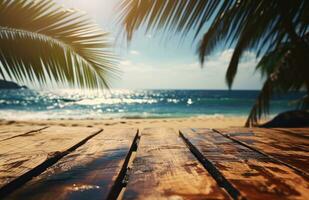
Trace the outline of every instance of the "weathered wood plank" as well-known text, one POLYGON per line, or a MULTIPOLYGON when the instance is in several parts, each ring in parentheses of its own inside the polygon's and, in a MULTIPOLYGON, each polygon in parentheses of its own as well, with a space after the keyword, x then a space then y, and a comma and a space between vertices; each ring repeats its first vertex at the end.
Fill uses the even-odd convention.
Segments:
POLYGON ((226 193, 219 187, 215 181, 192 154, 181 139, 173 129, 154 128, 156 129, 145 129, 142 133, 137 152, 136 157, 133 163, 132 169, 129 174, 129 182, 123 197, 123 199, 140 199, 144 200, 149 199, 225 199, 229 198, 226 193))
POLYGON ((26 184, 7 198, 12 199, 37 200, 35 199, 53 200, 57 197, 57 200, 66 199, 89 199, 93 200, 100 199, 106 199, 112 188, 115 181, 120 174, 123 166, 137 137, 137 129, 127 128, 129 129, 110 129, 106 130, 92 138, 83 145, 61 159, 46 171, 26 184))
POLYGON ((46 126, 40 126, 32 125, 34 126, 26 125, 17 125, 13 124, 15 125, 0 125, 0 142, 4 140, 6 140, 12 138, 29 134, 32 134, 46 128, 46 126))
POLYGON ((48 167, 46 162, 55 158, 61 157, 62 154, 74 147, 84 140, 100 131, 100 129, 94 128, 72 127, 52 127, 42 130, 40 134, 32 134, 14 138, 9 140, 2 141, 0 151, 0 194, 5 194, 12 190, 13 185, 18 184, 19 181, 23 182, 27 179, 29 179, 29 173, 36 170, 40 169, 41 165, 45 165, 41 167, 48 167))
POLYGON ((266 156, 229 139, 218 133, 207 129, 198 129, 194 131, 190 131, 186 130, 181 132, 186 141, 197 149, 204 158, 217 168, 217 169, 230 184, 239 191, 242 196, 248 199, 307 199, 309 195, 309 183, 307 178, 300 175, 290 168, 266 156))
POLYGON ((299 137, 283 133, 277 130, 257 128, 249 129, 240 128, 238 129, 220 129, 219 131, 224 134, 245 144, 260 151, 273 157, 285 163, 298 169, 298 170, 308 174, 309 172, 309 140, 299 137))
POLYGON ((278 130, 284 132, 294 134, 296 136, 302 137, 308 139, 309 139, 309 127, 307 128, 273 128, 274 130, 278 130))

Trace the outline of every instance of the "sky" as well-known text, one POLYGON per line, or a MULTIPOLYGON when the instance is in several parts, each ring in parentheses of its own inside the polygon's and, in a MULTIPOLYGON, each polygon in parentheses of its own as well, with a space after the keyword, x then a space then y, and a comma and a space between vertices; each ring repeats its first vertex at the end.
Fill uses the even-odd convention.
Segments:
MULTIPOLYGON (((111 38, 116 40, 114 49, 115 53, 119 58, 119 68, 121 71, 120 78, 112 82, 112 88, 143 89, 227 89, 225 78, 225 73, 234 49, 219 49, 207 58, 203 68, 199 64, 196 52, 197 44, 193 42, 189 35, 183 42, 178 35, 168 38, 159 33, 144 33, 142 30, 137 32, 129 46, 122 35, 119 36, 120 26, 117 22, 118 13, 117 8, 121 0, 55 0, 67 8, 75 8, 87 13, 103 30, 111 33, 111 38)), ((233 89, 260 89, 263 82, 258 72, 255 73, 255 66, 257 62, 254 52, 246 52, 243 59, 240 64, 236 78, 233 85, 233 89)))

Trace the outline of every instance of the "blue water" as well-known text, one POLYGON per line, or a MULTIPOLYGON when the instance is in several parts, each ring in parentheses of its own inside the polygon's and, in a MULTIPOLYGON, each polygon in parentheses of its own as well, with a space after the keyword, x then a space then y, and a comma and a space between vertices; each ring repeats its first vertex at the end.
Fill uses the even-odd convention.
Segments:
MULTIPOLYGON (((69 119, 104 118, 157 118, 206 116, 228 115, 247 116, 259 92, 257 91, 245 91, 195 90, 113 90, 110 92, 88 92, 76 90, 42 91, 24 90, 0 90, 0 118, 5 119, 59 119, 64 118, 69 119)), ((301 93, 291 93, 288 95, 275 97, 271 103, 271 114, 293 109, 296 105, 290 102, 304 95, 301 93)))

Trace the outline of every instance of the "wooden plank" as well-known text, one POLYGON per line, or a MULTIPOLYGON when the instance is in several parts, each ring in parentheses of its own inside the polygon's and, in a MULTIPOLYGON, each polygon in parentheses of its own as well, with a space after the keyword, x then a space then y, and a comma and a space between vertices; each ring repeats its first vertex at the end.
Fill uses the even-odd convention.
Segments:
POLYGON ((28 180, 33 172, 39 171, 48 166, 48 161, 56 162, 55 158, 60 158, 65 153, 96 133, 101 130, 96 128, 72 127, 57 127, 55 126, 42 130, 40 134, 28 135, 21 137, 16 137, 12 139, 3 141, 1 142, 0 155, 0 194, 5 195, 18 185, 28 180))
POLYGON ((142 133, 135 159, 133 163, 132 169, 129 174, 129 182, 124 193, 123 199, 140 199, 142 200, 153 199, 228 199, 226 192, 221 189, 210 175, 192 154, 181 139, 173 129, 163 128, 154 128, 152 129, 145 129, 142 133))
POLYGON ((282 132, 289 133, 290 133, 296 136, 302 137, 308 139, 309 139, 309 127, 307 128, 273 128, 274 130, 278 130, 282 132))
POLYGON ((291 135, 283 133, 277 130, 257 128, 249 129, 239 128, 241 129, 220 129, 219 131, 224 134, 251 147, 271 156, 304 173, 308 175, 309 171, 309 140, 291 135))
POLYGON ((12 138, 29 134, 32 134, 46 128, 46 126, 26 125, 0 125, 0 142, 4 140, 6 140, 12 138))
POLYGON ((218 133, 207 129, 198 129, 194 131, 180 131, 186 141, 202 155, 205 160, 209 162, 209 165, 213 165, 218 171, 233 187, 239 191, 242 196, 248 199, 308 199, 309 193, 309 183, 307 178, 300 175, 290 168, 268 157, 229 139, 218 133))
POLYGON ((49 200, 54 200, 56 194, 57 200, 66 199, 89 199, 93 200, 100 199, 106 199, 122 169, 133 145, 137 138, 137 129, 128 128, 126 129, 113 129, 105 130, 91 139, 82 146, 78 148, 73 152, 64 157, 46 171, 9 196, 8 199, 16 199, 33 200, 40 199, 49 200))

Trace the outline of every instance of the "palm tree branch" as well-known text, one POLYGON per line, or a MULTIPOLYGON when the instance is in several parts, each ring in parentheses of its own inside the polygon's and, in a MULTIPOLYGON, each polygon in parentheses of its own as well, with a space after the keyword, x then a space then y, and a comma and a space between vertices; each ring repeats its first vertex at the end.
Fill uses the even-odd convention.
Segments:
MULTIPOLYGON (((265 0, 257 1, 224 1, 198 0, 181 0, 177 1, 173 0, 123 0, 121 7, 121 15, 120 19, 123 26, 126 31, 128 40, 131 40, 134 32, 145 24, 147 28, 146 31, 162 29, 171 33, 177 32, 185 36, 191 31, 195 32, 194 38, 197 38, 198 34, 207 26, 207 22, 212 20, 209 28, 204 35, 199 45, 198 52, 202 66, 205 59, 204 57, 212 53, 215 48, 221 43, 223 43, 223 48, 234 46, 235 50, 226 74, 226 80, 229 87, 231 87, 237 71, 238 64, 245 50, 256 50, 260 56, 273 50, 279 43, 288 41, 287 33, 282 27, 282 16, 280 10, 280 5, 284 4, 279 1, 269 1, 265 0)), ((286 12, 296 20, 293 21, 294 27, 299 27, 298 34, 308 30, 308 25, 305 18, 306 14, 305 9, 309 6, 308 2, 299 1, 295 2, 290 1, 286 12)))
POLYGON ((196 35, 202 28, 215 12, 219 4, 221 4, 220 1, 202 0, 155 0, 157 1, 149 0, 124 0, 120 6, 120 13, 119 20, 123 25, 125 29, 127 35, 127 39, 131 41, 134 32, 143 25, 146 24, 146 30, 161 29, 178 32, 182 32, 183 36, 187 35, 188 31, 192 29, 196 29, 196 35))
MULTIPOLYGON (((79 59, 83 68, 79 73, 85 72, 91 70, 94 79, 92 83, 87 87, 96 87, 100 85, 97 81, 101 81, 104 87, 108 87, 108 83, 106 81, 107 77, 104 74, 109 71, 113 72, 114 70, 111 64, 105 66, 105 67, 101 64, 94 61, 98 58, 85 55, 74 47, 69 44, 62 41, 40 33, 35 33, 25 30, 14 29, 0 26, 0 43, 3 48, 5 41, 9 43, 13 43, 12 39, 13 40, 34 40, 39 43, 40 46, 44 46, 44 51, 47 51, 46 54, 50 51, 54 51, 52 55, 57 55, 53 58, 54 60, 52 64, 50 60, 48 67, 41 65, 43 69, 47 72, 50 78, 56 77, 56 81, 59 77, 63 82, 67 81, 73 85, 77 83, 77 79, 71 76, 78 71, 73 64, 69 65, 68 60, 67 54, 70 54, 71 57, 79 59), (63 76, 59 76, 59 72, 63 71, 63 76), (55 51, 56 46, 59 51, 55 51)), ((16 63, 34 67, 37 62, 36 69, 37 71, 40 65, 39 59, 42 59, 44 52, 37 52, 35 57, 37 57, 37 61, 28 60, 24 57, 22 63, 18 62, 14 62, 16 63), (37 56, 40 55, 41 57, 37 56)), ((22 71, 25 73, 19 74, 19 81, 27 77, 33 76, 36 72, 29 71, 27 75, 24 70, 22 71)), ((5 69, 14 68, 15 76, 19 65, 8 65, 5 69)), ((83 76, 80 76, 78 80, 81 81, 81 87, 87 86, 83 76)), ((14 55, 7 55, 2 57, 1 61, 6 61, 11 58, 7 58, 14 55)), ((31 45, 26 47, 29 51, 35 52, 37 48, 33 49, 31 45)), ((6 69, 6 73, 13 79, 14 75, 10 71, 6 69)), ((39 79, 43 79, 43 75, 36 74, 39 79)), ((1 49, 2 54, 5 54, 6 50, 2 48, 1 49)), ((50 55, 48 55, 44 57, 47 59, 50 55)), ((36 58, 31 57, 32 60, 36 58)), ((42 74, 42 71, 38 72, 42 74)), ((20 57, 23 57, 21 54, 20 57)), ((117 73, 116 71, 113 73, 117 73)), ((1 62, 6 63, 8 62, 1 62)))
POLYGON ((111 46, 108 40, 108 34, 104 32, 89 20, 78 12, 70 10, 65 10, 57 5, 51 0, 41 0, 33 1, 29 0, 15 1, 4 1, 0 3, 0 47, 1 55, 0 60, 2 64, 1 74, 2 78, 6 74, 11 78, 15 78, 21 81, 37 79, 41 83, 46 82, 46 74, 49 79, 64 83, 66 82, 73 86, 76 85, 89 88, 102 87, 108 87, 110 78, 116 77, 119 72, 115 66, 115 58, 109 49, 111 46), (14 20, 10 19, 14 16, 14 20))
POLYGON ((254 105, 252 108, 245 124, 246 127, 249 127, 257 125, 257 123, 262 116, 263 113, 268 113, 269 111, 269 105, 271 97, 273 93, 273 83, 271 79, 270 78, 265 81, 265 82, 254 105))

